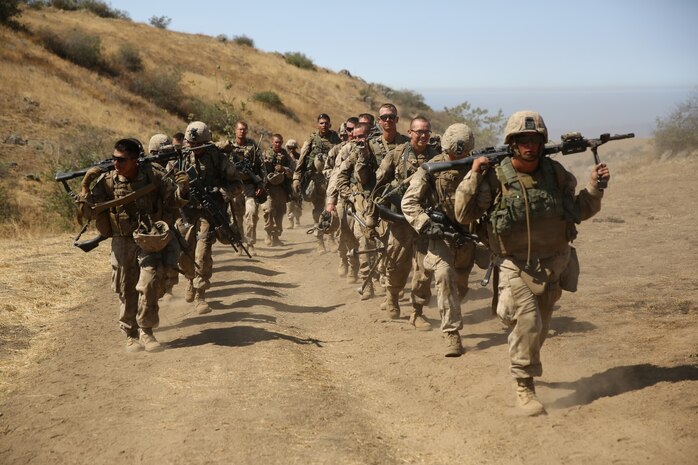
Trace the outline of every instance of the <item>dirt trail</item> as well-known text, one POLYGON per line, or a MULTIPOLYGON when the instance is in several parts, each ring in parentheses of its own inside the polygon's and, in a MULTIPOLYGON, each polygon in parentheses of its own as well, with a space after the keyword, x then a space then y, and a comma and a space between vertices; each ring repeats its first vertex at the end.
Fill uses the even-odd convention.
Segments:
MULTIPOLYGON (((468 353, 456 359, 442 357, 443 344, 439 332, 415 333, 405 319, 387 320, 378 308, 382 296, 360 303, 354 286, 337 277, 335 254, 316 255, 304 230, 285 231, 286 246, 275 248, 258 247, 259 256, 250 261, 216 245, 214 286, 209 293, 213 313, 197 317, 182 299, 180 285, 173 300, 161 305, 161 327, 156 334, 168 349, 158 354, 127 354, 115 321, 117 298, 109 289, 107 265, 94 277, 99 286, 90 302, 73 309, 52 331, 59 336, 60 348, 14 379, 15 387, 0 406, 0 464, 159 463, 472 464, 646 463, 695 464, 698 457, 698 303, 698 242, 693 231, 698 221, 698 185, 693 176, 698 162, 676 161, 616 173, 599 217, 582 225, 577 244, 583 269, 579 293, 564 295, 552 324, 552 334, 543 350, 544 374, 537 389, 550 415, 531 419, 515 416, 513 385, 508 373, 505 330, 489 313, 490 290, 474 286, 464 309, 464 342, 468 353)), ((437 325, 438 316, 433 302, 426 315, 437 325)), ((479 270, 472 275, 473 284, 482 276, 479 270)))

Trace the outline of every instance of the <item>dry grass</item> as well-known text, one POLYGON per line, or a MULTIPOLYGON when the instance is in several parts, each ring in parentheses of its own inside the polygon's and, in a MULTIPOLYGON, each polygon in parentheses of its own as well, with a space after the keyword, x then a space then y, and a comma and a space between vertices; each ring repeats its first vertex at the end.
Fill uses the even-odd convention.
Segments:
POLYGON ((23 240, 13 239, 0 240, 0 351, 0 399, 12 389, 17 374, 34 364, 40 359, 50 355, 60 348, 61 342, 55 338, 58 323, 74 308, 85 302, 93 293, 85 276, 94 276, 96 269, 99 273, 108 271, 108 257, 109 247, 103 246, 87 254, 71 246, 71 237, 63 235, 58 237, 44 238, 29 237, 23 240))

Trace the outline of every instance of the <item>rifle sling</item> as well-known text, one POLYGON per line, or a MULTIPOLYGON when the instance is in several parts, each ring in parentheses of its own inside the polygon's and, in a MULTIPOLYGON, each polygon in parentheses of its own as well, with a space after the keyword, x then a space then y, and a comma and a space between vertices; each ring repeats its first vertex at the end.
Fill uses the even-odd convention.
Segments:
POLYGON ((96 215, 106 210, 130 203, 156 190, 156 187, 154 183, 150 183, 144 187, 122 197, 90 206, 93 215, 96 215))

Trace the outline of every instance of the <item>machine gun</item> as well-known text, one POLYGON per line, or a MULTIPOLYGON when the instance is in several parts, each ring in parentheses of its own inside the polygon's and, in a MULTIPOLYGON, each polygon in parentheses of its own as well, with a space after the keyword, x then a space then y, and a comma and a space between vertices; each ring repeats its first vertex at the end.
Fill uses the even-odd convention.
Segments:
MULTIPOLYGON (((585 152, 589 147, 593 153, 595 165, 601 163, 597 151, 599 146, 611 141, 625 139, 635 137, 634 133, 610 135, 609 133, 601 134, 597 139, 586 139, 578 132, 572 132, 561 135, 561 142, 557 143, 549 143, 544 146, 543 155, 548 156, 557 153, 562 153, 562 155, 567 155, 585 152)), ((491 147, 476 151, 471 152, 471 154, 465 158, 444 162, 428 162, 421 166, 430 173, 454 169, 470 169, 474 160, 483 156, 489 159, 491 163, 498 163, 505 158, 513 155, 510 146, 506 146, 491 147)), ((597 182, 597 188, 601 190, 606 188, 608 183, 607 179, 599 178, 597 182)))
MULTIPOLYGON (((255 187, 256 192, 260 193, 255 195, 255 200, 257 204, 263 204, 267 199, 267 193, 265 187, 265 180, 254 172, 253 161, 243 156, 240 159, 234 162, 237 169, 249 178, 255 187)), ((254 156, 256 161, 257 156, 256 151, 254 156)))
MULTIPOLYGON (((250 259, 252 257, 243 244, 241 235, 236 224, 231 225, 226 214, 220 207, 218 202, 211 191, 204 186, 194 166, 190 166, 187 170, 189 178, 190 194, 192 199, 199 203, 203 209, 204 215, 213 228, 212 233, 221 233, 224 239, 228 241, 237 253, 239 246, 250 259)), ((183 213, 183 217, 187 216, 183 213)))

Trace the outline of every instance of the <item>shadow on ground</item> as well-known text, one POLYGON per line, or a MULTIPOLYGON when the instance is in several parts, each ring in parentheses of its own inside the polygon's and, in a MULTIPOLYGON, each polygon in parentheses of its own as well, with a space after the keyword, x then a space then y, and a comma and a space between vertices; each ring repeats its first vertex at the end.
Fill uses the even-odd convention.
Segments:
POLYGON ((662 367, 651 364, 638 364, 611 368, 603 372, 571 382, 551 382, 537 381, 537 384, 554 389, 566 389, 573 390, 572 393, 553 402, 550 406, 556 408, 564 408, 587 404, 604 397, 611 397, 652 386, 661 382, 698 381, 698 365, 682 365, 671 367, 662 367))
POLYGON ((165 326, 161 326, 159 330, 165 330, 176 329, 196 325, 212 323, 230 323, 241 322, 264 323, 276 324, 276 318, 265 314, 248 312, 215 312, 204 315, 197 315, 185 318, 175 325, 165 326))
POLYGON ((302 345, 314 345, 321 348, 323 341, 312 338, 301 338, 261 328, 250 326, 236 326, 225 328, 214 328, 206 329, 196 334, 174 340, 166 344, 170 348, 176 348, 191 347, 209 344, 231 347, 242 347, 265 341, 283 340, 302 345))

